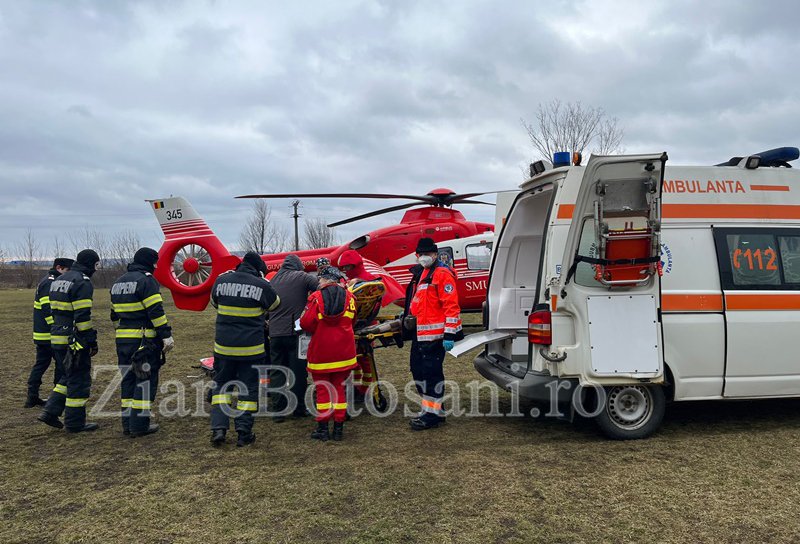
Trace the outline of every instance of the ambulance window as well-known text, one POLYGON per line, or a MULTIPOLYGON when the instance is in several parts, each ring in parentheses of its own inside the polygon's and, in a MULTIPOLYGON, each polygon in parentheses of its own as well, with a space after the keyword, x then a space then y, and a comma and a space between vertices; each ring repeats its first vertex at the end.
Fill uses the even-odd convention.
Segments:
POLYGON ((748 286, 766 286, 781 285, 781 279, 778 258, 776 237, 771 234, 740 233, 726 235, 731 273, 731 278, 733 285, 741 287, 748 286))
POLYGON ((465 249, 468 269, 473 270, 488 270, 490 267, 492 243, 487 243, 485 244, 479 244, 467 245, 465 249))
POLYGON ((438 256, 439 260, 443 262, 447 266, 452 268, 454 266, 453 251, 451 247, 438 247, 438 256))
MULTIPOLYGON (((597 257, 598 255, 593 219, 584 220, 579 246, 578 254, 587 257, 597 257)), ((603 285, 595 279, 595 266, 585 262, 580 262, 576 268, 574 279, 577 284, 588 287, 603 287, 603 285)))
POLYGON ((785 283, 790 284, 800 284, 800 236, 779 236, 780 257, 784 275, 785 283))

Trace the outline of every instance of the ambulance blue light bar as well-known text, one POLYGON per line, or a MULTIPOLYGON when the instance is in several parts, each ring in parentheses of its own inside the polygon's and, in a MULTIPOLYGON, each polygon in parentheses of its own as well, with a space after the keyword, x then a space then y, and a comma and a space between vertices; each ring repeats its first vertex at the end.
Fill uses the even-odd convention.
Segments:
MULTIPOLYGON (((760 158, 758 166, 777 167, 792 167, 788 163, 800 158, 800 150, 796 147, 780 147, 749 155, 748 157, 752 157, 756 156, 760 158)), ((727 161, 716 165, 717 166, 737 166, 746 157, 740 156, 738 157, 733 157, 727 161)))
POLYGON ((555 152, 553 156, 553 167, 556 168, 566 166, 570 166, 571 162, 571 154, 568 152, 555 152))

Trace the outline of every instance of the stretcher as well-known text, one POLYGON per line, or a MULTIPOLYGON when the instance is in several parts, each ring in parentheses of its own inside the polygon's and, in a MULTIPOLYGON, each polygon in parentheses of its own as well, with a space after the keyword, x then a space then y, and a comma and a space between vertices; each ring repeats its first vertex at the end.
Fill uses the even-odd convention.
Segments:
MULTIPOLYGON (((378 323, 378 315, 382 306, 382 300, 386 291, 386 287, 380 279, 357 282, 349 287, 356 300, 356 317, 354 323, 354 327, 357 355, 361 360, 366 359, 369 363, 363 366, 373 374, 367 382, 372 392, 373 404, 378 411, 383 412, 388 408, 388 403, 380 385, 378 370, 374 357, 375 341, 379 341, 377 347, 386 347, 394 345, 402 348, 403 342, 400 334, 399 321, 378 323)), ((358 375, 362 371, 361 367, 356 371, 358 375)))

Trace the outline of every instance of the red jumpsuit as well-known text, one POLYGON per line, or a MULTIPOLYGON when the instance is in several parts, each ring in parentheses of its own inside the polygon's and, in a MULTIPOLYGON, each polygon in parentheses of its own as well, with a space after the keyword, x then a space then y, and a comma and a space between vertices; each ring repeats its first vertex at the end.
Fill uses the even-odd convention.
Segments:
MULTIPOLYGON (((362 396, 368 392, 369 388, 376 380, 376 374, 374 366, 374 353, 371 341, 359 341, 357 348, 357 366, 353 372, 353 383, 355 390, 359 392, 362 396)), ((354 267, 346 272, 348 280, 357 280, 357 282, 381 280, 381 279, 370 273, 365 269, 361 255, 354 250, 347 250, 338 258, 338 266, 341 267, 350 265, 354 267)))
POLYGON ((347 403, 344 383, 352 370, 357 366, 353 325, 356 307, 353 295, 340 285, 327 285, 309 296, 308 301, 300 320, 301 328, 312 335, 307 354, 308 369, 316 387, 316 406, 318 413, 316 420, 320 422, 328 422, 332 416, 335 422, 344 422, 346 417, 347 403))

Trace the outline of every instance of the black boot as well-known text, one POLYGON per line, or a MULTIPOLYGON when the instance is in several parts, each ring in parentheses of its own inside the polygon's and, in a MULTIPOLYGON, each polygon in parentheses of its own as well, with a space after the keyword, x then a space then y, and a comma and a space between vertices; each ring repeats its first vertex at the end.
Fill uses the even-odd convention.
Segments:
POLYGON ((48 425, 57 429, 63 428, 63 424, 57 416, 53 415, 48 412, 43 411, 38 417, 37 419, 42 422, 48 425))
POLYGON ((25 408, 32 408, 38 406, 43 406, 47 403, 37 395, 35 396, 28 396, 24 405, 25 408))
POLYGON ((251 432, 247 433, 239 433, 237 443, 237 447, 243 447, 254 443, 256 438, 255 433, 251 432))
POLYGON ((329 428, 327 422, 318 422, 317 429, 311 433, 310 437, 317 440, 326 441, 329 439, 329 428))
POLYGON ((334 422, 332 437, 334 441, 341 441, 343 438, 343 432, 344 422, 334 422))
POLYGON ((159 424, 151 423, 147 429, 142 431, 134 432, 129 432, 130 436, 133 438, 144 436, 155 433, 159 430, 159 424))
POLYGON ((213 429, 212 432, 211 442, 212 446, 218 446, 222 445, 225 441, 226 437, 226 429, 213 429))
POLYGON ((89 422, 80 427, 74 428, 66 427, 66 431, 71 433, 88 432, 94 431, 98 429, 99 425, 93 422, 89 422))

